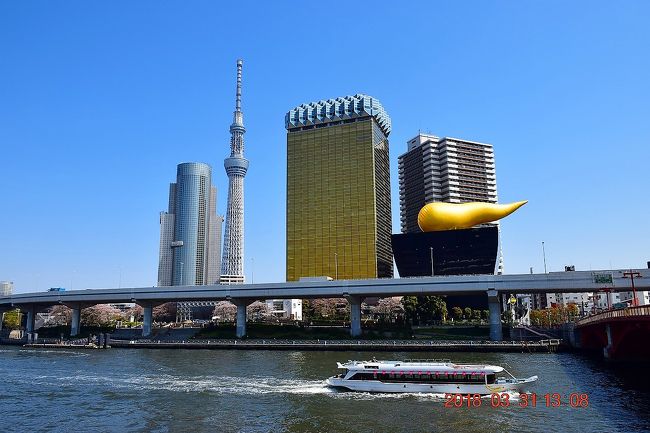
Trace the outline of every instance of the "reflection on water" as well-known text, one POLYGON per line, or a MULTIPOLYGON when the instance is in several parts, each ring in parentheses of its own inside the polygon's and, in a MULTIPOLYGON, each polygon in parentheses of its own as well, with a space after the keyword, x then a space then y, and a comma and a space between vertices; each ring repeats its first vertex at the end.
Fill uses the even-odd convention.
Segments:
POLYGON ((46 431, 267 432, 428 432, 515 431, 519 432, 580 431, 602 431, 641 432, 650 431, 650 388, 643 366, 615 366, 569 354, 429 354, 330 352, 138 350, 114 349, 102 351, 42 350, 0 347, 0 373, 3 383, 0 401, 4 408, 3 431, 46 431), (336 373, 336 362, 351 359, 369 359, 374 356, 379 359, 423 357, 446 357, 458 362, 482 362, 505 366, 516 376, 539 375, 537 407, 519 408, 519 400, 514 395, 508 408, 492 408, 489 398, 483 398, 480 407, 445 408, 443 395, 353 393, 334 390, 324 385, 324 378, 336 373), (575 392, 589 394, 589 408, 571 408, 567 396, 575 392), (545 393, 559 393, 563 399, 561 407, 545 407, 545 393))

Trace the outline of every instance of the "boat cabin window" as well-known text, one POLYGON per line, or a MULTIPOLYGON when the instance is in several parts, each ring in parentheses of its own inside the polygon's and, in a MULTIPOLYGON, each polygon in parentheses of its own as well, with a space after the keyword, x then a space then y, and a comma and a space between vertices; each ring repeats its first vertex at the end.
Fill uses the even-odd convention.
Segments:
POLYGON ((370 372, 358 372, 353 375, 350 379, 351 380, 376 380, 376 374, 374 374, 370 372))
MULTIPOLYGON (((452 372, 450 373, 444 372, 374 372, 365 372, 361 373, 357 373, 351 378, 355 380, 379 380, 383 382, 393 382, 428 383, 477 383, 485 383, 485 374, 476 372, 452 372)), ((494 374, 492 374, 492 382, 487 383, 494 383, 494 374)))
POLYGON ((487 374, 487 382, 488 384, 492 384, 495 383, 496 379, 496 375, 493 373, 489 374, 487 374))

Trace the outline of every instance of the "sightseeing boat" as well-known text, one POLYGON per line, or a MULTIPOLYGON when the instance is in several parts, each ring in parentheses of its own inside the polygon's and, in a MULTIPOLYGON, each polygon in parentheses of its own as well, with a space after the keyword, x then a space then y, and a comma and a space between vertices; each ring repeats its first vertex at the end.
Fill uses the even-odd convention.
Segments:
POLYGON ((355 391, 389 393, 448 393, 488 395, 493 393, 516 392, 523 392, 537 381, 538 377, 534 376, 523 379, 517 379, 505 369, 499 366, 479 364, 459 364, 453 363, 448 360, 427 360, 379 361, 374 359, 370 361, 349 361, 345 363, 337 363, 338 368, 345 371, 341 374, 327 378, 326 383, 330 386, 355 391))

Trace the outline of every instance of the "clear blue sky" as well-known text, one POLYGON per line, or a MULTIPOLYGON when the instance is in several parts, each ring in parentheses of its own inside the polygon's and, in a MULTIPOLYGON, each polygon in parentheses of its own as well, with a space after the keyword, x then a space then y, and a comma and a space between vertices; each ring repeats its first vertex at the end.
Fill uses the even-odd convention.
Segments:
POLYGON ((545 242, 549 270, 558 270, 568 263, 579 269, 644 266, 650 258, 650 79, 650 1, 598 2, 534 1, 283 3, 279 2, 145 1, 82 2, 0 1, 0 201, 0 280, 14 280, 17 292, 60 286, 75 288, 155 285, 157 274, 159 235, 158 213, 166 208, 168 189, 178 162, 201 161, 212 165, 218 192, 218 213, 224 213, 228 183, 222 164, 229 151, 229 125, 233 116, 235 59, 244 58, 243 108, 247 130, 245 154, 252 161, 246 180, 246 277, 250 278, 253 257, 255 282, 285 280, 285 112, 300 103, 362 92, 378 97, 392 118, 391 165, 394 232, 400 230, 396 161, 418 130, 494 144, 500 202, 528 199, 530 203, 501 223, 506 273, 543 270, 541 242, 545 242))

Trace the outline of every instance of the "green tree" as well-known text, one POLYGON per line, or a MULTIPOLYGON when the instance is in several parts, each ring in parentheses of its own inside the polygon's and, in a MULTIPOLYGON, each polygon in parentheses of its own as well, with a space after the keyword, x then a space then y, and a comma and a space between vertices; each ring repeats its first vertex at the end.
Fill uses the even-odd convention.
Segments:
POLYGON ((463 311, 460 307, 456 306, 452 308, 452 314, 455 320, 462 320, 463 316, 463 311))
POLYGON ((530 320, 532 325, 536 326, 540 326, 541 324, 541 314, 539 310, 531 310, 530 315, 530 320))
POLYGON ((442 297, 436 296, 431 296, 431 301, 434 306, 433 311, 435 320, 439 320, 446 321, 448 313, 447 307, 446 303, 442 297))
POLYGON ((401 301, 404 308, 404 312, 406 317, 411 323, 430 322, 434 320, 446 320, 447 312, 447 308, 445 300, 438 296, 404 296, 401 301))
POLYGON ((464 316, 466 320, 471 320, 472 314, 472 310, 470 307, 466 307, 464 310, 464 316))
POLYGON ((488 319, 489 321, 490 314, 489 310, 482 310, 481 314, 482 318, 483 319, 487 321, 488 319))
POLYGON ((302 301, 302 305, 303 319, 307 322, 311 320, 315 317, 315 313, 311 300, 307 299, 303 299, 302 301))
POLYGON ((4 315, 3 327, 11 330, 15 330, 20 329, 21 323, 21 314, 20 310, 16 309, 11 311, 6 312, 4 315))
POLYGON ((476 321, 480 321, 481 319, 481 311, 477 309, 472 311, 472 319, 476 321))
POLYGON ((567 311, 568 319, 570 320, 574 320, 579 314, 579 310, 578 306, 574 303, 571 303, 566 307, 567 311))
POLYGON ((418 307, 419 303, 418 301, 418 297, 412 296, 403 296, 401 302, 403 306, 406 319, 411 323, 414 323, 418 321, 418 307))
POLYGON ((531 323, 537 326, 545 327, 549 327, 551 323, 551 309, 543 309, 541 310, 531 310, 530 316, 531 320, 531 323))

